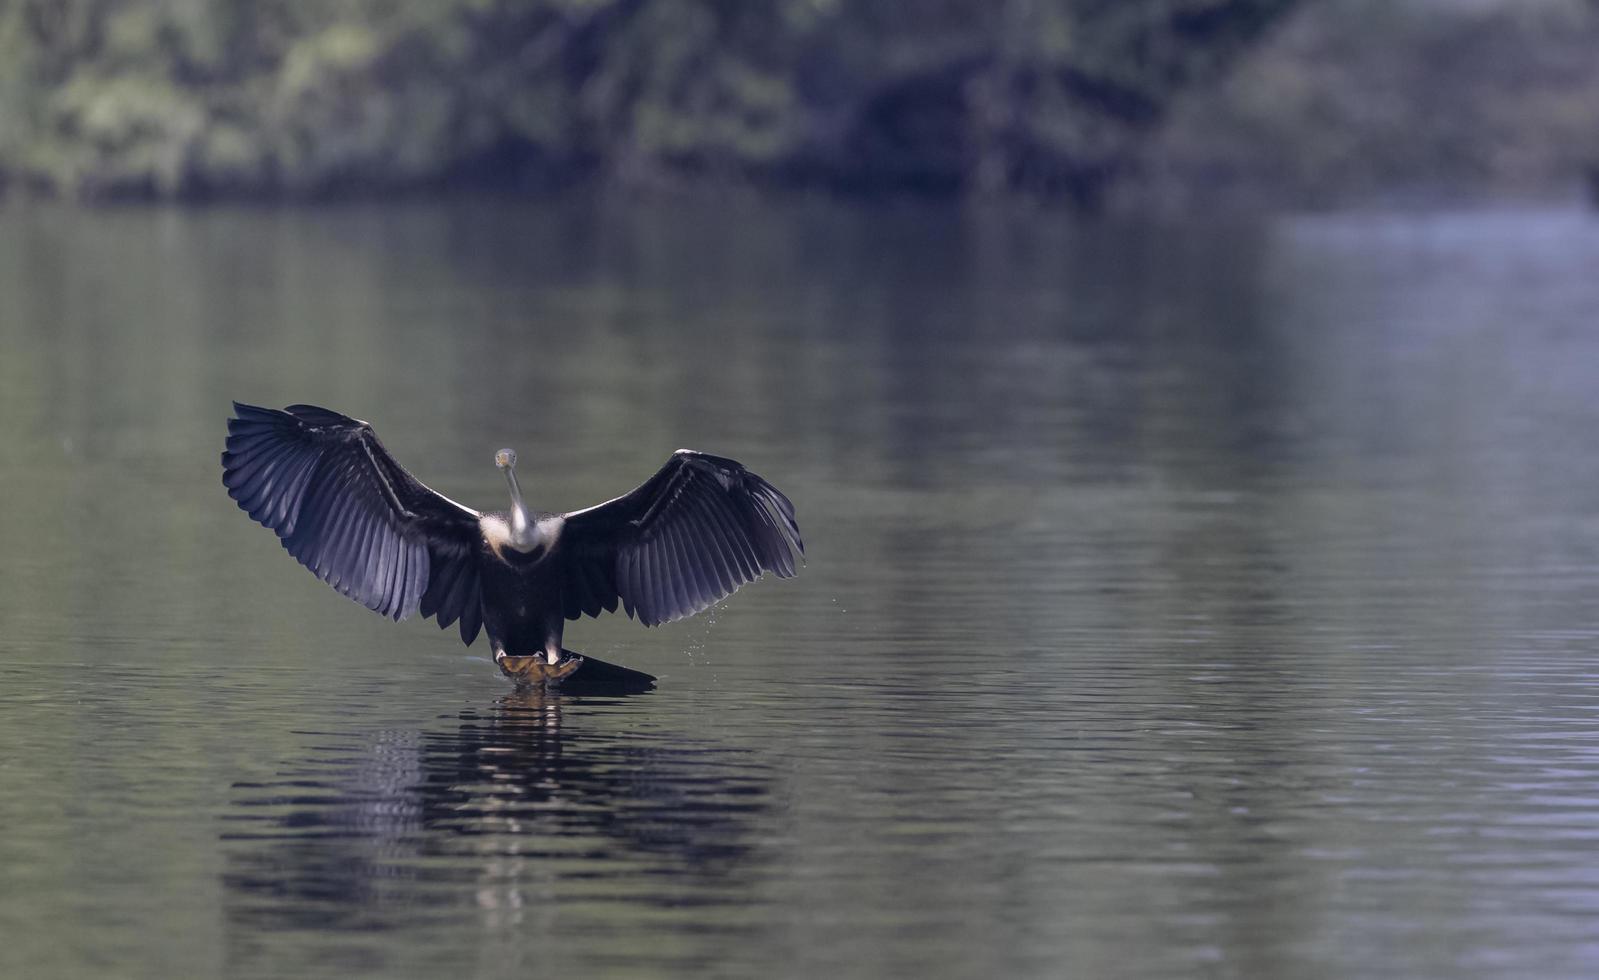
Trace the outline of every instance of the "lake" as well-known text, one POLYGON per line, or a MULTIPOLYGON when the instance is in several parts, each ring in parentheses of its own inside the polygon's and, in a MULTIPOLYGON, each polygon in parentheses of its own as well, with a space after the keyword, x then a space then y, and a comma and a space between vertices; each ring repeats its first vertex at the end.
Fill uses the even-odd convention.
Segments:
POLYGON ((10 204, 0 222, 0 977, 1195 977, 1593 977, 1599 956, 1599 218, 1562 210, 1083 221, 1060 215, 903 205, 467 201, 327 208, 81 209, 10 204), (796 502, 809 562, 795 580, 762 580, 701 617, 647 631, 619 616, 568 624, 566 646, 659 675, 658 689, 632 698, 513 693, 485 652, 424 621, 385 622, 313 579, 225 496, 218 463, 230 401, 323 404, 371 421, 396 457, 433 488, 480 509, 507 504, 493 451, 514 446, 532 505, 575 510, 636 486, 681 445, 737 457, 796 502))

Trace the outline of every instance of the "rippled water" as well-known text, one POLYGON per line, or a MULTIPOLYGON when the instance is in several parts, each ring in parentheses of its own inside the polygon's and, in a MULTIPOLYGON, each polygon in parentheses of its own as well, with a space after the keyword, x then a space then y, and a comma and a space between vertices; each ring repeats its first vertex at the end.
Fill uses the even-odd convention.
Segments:
POLYGON ((1592 976, 1599 967, 1599 374, 1599 221, 1563 212, 1297 217, 1250 223, 1075 223, 1059 217, 887 208, 466 204, 323 210, 0 210, 0 977, 103 976, 1592 976), (811 560, 797 580, 753 585, 710 615, 648 632, 617 618, 571 625, 566 645, 660 675, 657 691, 628 698, 514 695, 484 656, 427 623, 391 624, 342 599, 296 566, 221 491, 217 458, 228 400, 324 403, 371 420, 399 458, 440 491, 480 507, 504 504, 492 451, 517 446, 535 505, 568 510, 634 486, 680 444, 741 457, 797 502, 811 560))

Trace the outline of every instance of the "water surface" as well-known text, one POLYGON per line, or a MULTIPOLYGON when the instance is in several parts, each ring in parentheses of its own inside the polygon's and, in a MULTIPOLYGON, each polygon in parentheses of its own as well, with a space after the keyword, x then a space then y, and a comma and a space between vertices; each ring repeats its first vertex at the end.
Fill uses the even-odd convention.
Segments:
POLYGON ((1591 976, 1599 966, 1599 453, 1598 222, 1564 212, 1288 217, 1256 222, 1101 222, 906 208, 464 204, 310 210, 0 210, 0 976, 328 976, 1591 976), (217 460, 229 400, 324 403, 372 421, 397 457, 441 492, 479 507, 504 505, 493 450, 516 446, 535 505, 570 510, 634 486, 680 445, 740 457, 796 500, 811 560, 798 579, 753 585, 707 616, 650 631, 618 618, 569 626, 566 645, 660 675, 658 691, 627 699, 513 695, 484 656, 426 622, 383 622, 304 573, 224 495, 217 460))

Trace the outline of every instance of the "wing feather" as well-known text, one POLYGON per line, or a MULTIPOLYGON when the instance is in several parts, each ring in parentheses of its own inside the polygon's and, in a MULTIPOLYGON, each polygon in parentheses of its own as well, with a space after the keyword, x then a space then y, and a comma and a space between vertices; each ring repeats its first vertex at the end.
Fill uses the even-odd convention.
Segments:
MULTIPOLYGON (((707 571, 709 543, 699 536, 692 513, 685 507, 681 520, 674 524, 673 532, 681 550, 681 558, 689 573, 688 580, 692 587, 690 591, 694 609, 703 608, 713 604, 722 594, 714 586, 707 571), (699 548, 692 547, 691 541, 699 542, 699 548)), ((685 615, 690 614, 691 610, 684 610, 685 615)))
POLYGON ((735 534, 727 525, 725 517, 720 507, 711 501, 702 501, 706 517, 721 548, 721 553, 727 567, 730 589, 735 589, 749 582, 752 578, 735 534))
POLYGON ((463 604, 459 628, 461 637, 466 646, 471 646, 478 634, 482 624, 482 610, 481 603, 478 599, 480 589, 478 572, 474 563, 469 573, 471 582, 470 595, 472 601, 463 604))
POLYGON ((720 530, 715 526, 702 498, 696 497, 687 501, 687 519, 690 523, 693 535, 701 542, 706 560, 706 572, 710 579, 709 583, 716 595, 725 595, 731 592, 738 584, 731 574, 727 564, 725 549, 720 530))
POLYGON ((761 569, 760 561, 752 549, 747 537, 737 526, 737 519, 728 501, 708 497, 705 502, 729 547, 731 555, 738 568, 740 585, 753 581, 759 577, 761 569))
POLYGON ((691 574, 677 538, 678 527, 675 522, 663 522, 661 537, 667 570, 666 583, 669 591, 668 618, 675 618, 694 605, 695 593, 691 574))
POLYGON ((479 514, 425 487, 391 457, 368 424, 323 408, 298 404, 282 411, 235 403, 222 463, 224 487, 250 517, 275 532, 284 548, 307 568, 343 594, 384 615, 400 620, 419 610, 438 619, 441 628, 460 621, 462 639, 470 645, 481 627, 481 596, 475 567, 479 514))
MULTIPOLYGON (((632 567, 635 557, 634 551, 626 551, 616 558, 617 574, 617 591, 625 613, 631 620, 636 614, 636 604, 633 597, 637 594, 632 567)), ((598 564, 594 562, 583 562, 583 564, 598 564)))
MULTIPOLYGON (((419 603, 419 613, 425 617, 436 615, 441 605, 448 597, 460 578, 458 565, 446 563, 431 575, 426 589, 419 603)), ((447 627, 450 622, 440 619, 441 628, 447 627)))
POLYGON ((650 623, 658 623, 667 619, 667 609, 671 602, 670 572, 666 565, 664 550, 659 532, 643 545, 643 554, 648 559, 646 573, 642 585, 647 594, 650 623))
POLYGON ((663 522, 656 536, 656 544, 662 557, 663 572, 660 580, 665 594, 663 603, 659 611, 664 619, 672 619, 681 614, 681 610, 691 607, 693 603, 691 580, 676 542, 676 527, 673 523, 663 522))
POLYGON ((569 595, 563 607, 569 618, 596 613, 596 608, 620 608, 648 626, 671 621, 703 610, 768 571, 785 578, 796 573, 795 549, 803 557, 804 551, 793 504, 779 489, 733 460, 681 449, 650 479, 630 493, 597 506, 565 515, 561 549, 566 558, 569 595))

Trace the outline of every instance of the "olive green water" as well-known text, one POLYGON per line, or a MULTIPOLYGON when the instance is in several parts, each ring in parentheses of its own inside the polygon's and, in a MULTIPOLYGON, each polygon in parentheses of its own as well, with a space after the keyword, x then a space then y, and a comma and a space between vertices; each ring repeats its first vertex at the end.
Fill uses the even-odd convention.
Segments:
POLYGON ((1599 966, 1599 221, 1571 212, 1293 217, 1250 222, 1096 223, 938 210, 461 204, 315 210, 0 210, 0 977, 1065 977, 1587 977, 1599 966), (709 616, 650 631, 618 618, 570 626, 566 645, 660 675, 657 692, 630 698, 513 697, 483 654, 426 622, 386 623, 317 583, 224 496, 217 460, 229 400, 322 403, 371 420, 397 457, 440 491, 479 507, 504 505, 492 451, 515 446, 535 505, 570 510, 634 486, 680 445, 738 456, 796 500, 811 559, 798 579, 750 586, 709 616))

